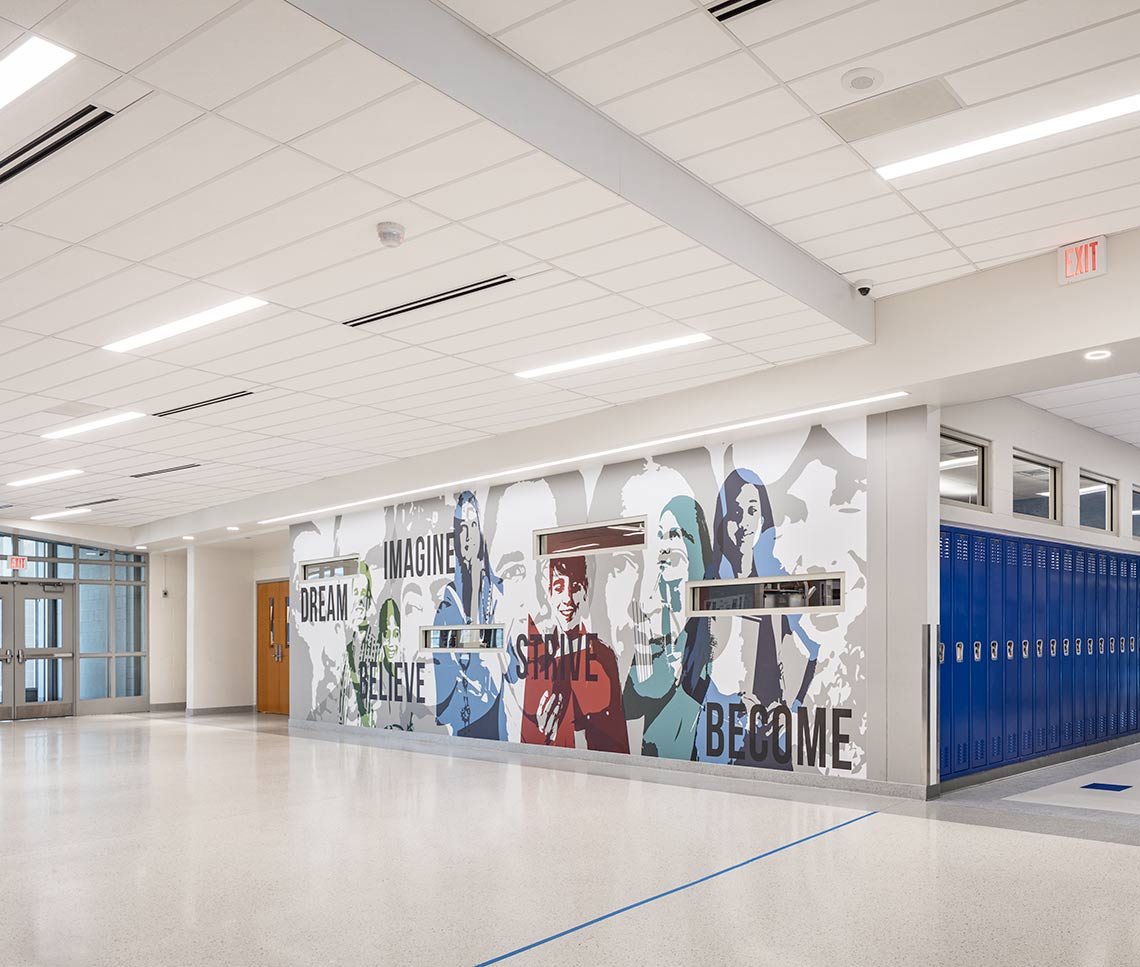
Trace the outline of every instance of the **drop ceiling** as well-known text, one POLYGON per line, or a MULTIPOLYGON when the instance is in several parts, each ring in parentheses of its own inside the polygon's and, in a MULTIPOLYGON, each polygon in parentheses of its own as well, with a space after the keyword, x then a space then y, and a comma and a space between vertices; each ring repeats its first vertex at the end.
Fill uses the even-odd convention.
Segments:
POLYGON ((1140 10, 1135 0, 1019 0, 769 0, 721 23, 705 8, 733 11, 711 0, 441 0, 451 9, 846 277, 875 279, 877 297, 917 288, 1049 250, 1073 240, 1140 226, 1140 114, 892 181, 877 176, 873 168, 1140 92, 1140 10), (962 108, 846 144, 821 116, 836 109, 934 78, 945 84, 962 108), (877 71, 883 82, 869 93, 844 86, 844 75, 861 67, 877 71))
POLYGON ((1072 384, 1021 395, 1018 398, 1036 407, 1136 446, 1140 446, 1140 374, 1132 373, 1115 377, 1072 384))
POLYGON ((0 441, 4 482, 73 467, 84 475, 3 493, 18 519, 97 501, 84 523, 132 526, 643 398, 866 344, 844 328, 280 0, 69 0, 0 0, 0 56, 32 32, 79 54, 72 62, 3 110, 0 157, 89 102, 118 111, 112 120, 0 187, 0 441), (710 343, 612 366, 522 382, 515 371, 694 333, 711 333, 710 343), (243 296, 258 296, 268 304, 244 315, 122 354, 102 346, 243 296), (347 320, 503 274, 515 282, 352 329, 347 320), (125 410, 146 413, 143 419, 62 440, 41 437, 90 415, 125 410), (389 219, 406 225, 408 241, 398 250, 380 247, 374 226, 389 219), (163 417, 152 415, 220 397, 227 401, 163 417))

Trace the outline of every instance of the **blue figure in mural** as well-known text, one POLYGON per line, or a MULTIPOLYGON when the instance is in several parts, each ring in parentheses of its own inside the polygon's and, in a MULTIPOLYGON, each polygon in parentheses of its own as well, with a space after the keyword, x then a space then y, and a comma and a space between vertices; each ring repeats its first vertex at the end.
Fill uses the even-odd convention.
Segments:
MULTIPOLYGON (((454 566, 453 579, 444 590, 433 624, 438 627, 493 623, 497 603, 502 593, 502 583, 495 575, 490 565, 476 498, 469 490, 459 495, 453 516, 454 566)), ((449 727, 454 735, 493 739, 506 739, 506 726, 501 693, 501 680, 483 655, 469 653, 450 654, 438 651, 433 654, 436 688, 436 714, 439 724, 449 727)))
POLYGON ((660 512, 656 538, 656 554, 646 581, 651 584, 646 597, 645 615, 648 628, 634 644, 634 656, 625 685, 623 703, 627 720, 644 719, 641 754, 665 758, 690 759, 701 703, 682 687, 683 658, 692 640, 704 633, 705 618, 684 618, 684 582, 703 579, 711 557, 710 541, 703 508, 690 496, 680 495, 673 497, 660 512))
MULTIPOLYGON (((710 701, 720 704, 712 713, 728 728, 732 706, 749 708, 756 703, 769 711, 782 704, 788 705, 793 719, 814 677, 820 645, 803 629, 800 615, 754 616, 731 619, 743 623, 743 632, 754 649, 753 678, 749 694, 727 696, 718 692, 709 675, 718 637, 710 628, 708 636, 701 639, 686 661, 685 681, 699 696, 703 705, 693 757, 702 761, 735 761, 744 764, 791 769, 790 761, 782 765, 773 754, 761 762, 752 761, 750 750, 754 744, 745 740, 735 755, 725 742, 723 752, 719 743, 714 753, 705 740, 710 701), (808 660, 798 691, 790 701, 786 695, 776 643, 793 634, 805 650, 808 660)), ((749 469, 735 469, 728 475, 720 491, 714 520, 712 560, 707 576, 711 579, 736 579, 787 575, 774 552, 776 532, 768 491, 759 476, 749 469)), ((788 737, 786 729, 777 735, 781 751, 785 750, 788 737)), ((719 636, 729 633, 730 626, 724 620, 716 625, 719 636)))

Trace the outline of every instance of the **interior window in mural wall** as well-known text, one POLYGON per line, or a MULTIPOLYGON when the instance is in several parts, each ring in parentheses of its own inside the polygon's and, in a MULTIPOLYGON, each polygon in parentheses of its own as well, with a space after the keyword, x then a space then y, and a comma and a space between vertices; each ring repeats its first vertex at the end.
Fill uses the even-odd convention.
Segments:
POLYGON ((360 555, 359 574, 326 579, 346 590, 325 592, 327 600, 350 602, 347 615, 321 606, 298 611, 295 671, 308 685, 307 717, 316 721, 771 769, 862 775, 865 769, 866 424, 857 421, 715 447, 700 448, 399 504, 294 527, 294 561, 360 555), (763 578, 775 587, 783 577, 794 579, 776 614, 689 613, 687 583, 763 578), (536 547, 536 531, 644 518, 644 540, 583 553, 536 547), (450 630, 467 626, 502 629, 491 647, 421 647, 459 640, 450 630), (816 581, 828 601, 806 601, 816 581))

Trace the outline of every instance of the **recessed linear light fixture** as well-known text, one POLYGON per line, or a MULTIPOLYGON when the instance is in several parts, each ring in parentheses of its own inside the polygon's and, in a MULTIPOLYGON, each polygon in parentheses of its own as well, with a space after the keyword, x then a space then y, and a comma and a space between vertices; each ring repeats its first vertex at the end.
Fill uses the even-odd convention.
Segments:
POLYGON ((135 548, 137 550, 147 550, 147 545, 136 545, 135 548))
POLYGON ((192 541, 194 540, 194 536, 188 535, 183 535, 181 540, 188 541, 192 541))
POLYGON ((6 486, 17 488, 39 484, 75 476, 80 475, 84 472, 79 469, 67 469, 20 480, 8 482, 6 486))
POLYGON ((240 531, 240 528, 236 526, 226 526, 226 530, 230 532, 236 532, 240 531))
POLYGON ((1140 111, 1140 94, 1131 96, 964 143, 877 168, 877 173, 887 181, 949 164, 1127 115, 1140 111))
POLYGON ((680 442, 859 407, 906 397, 909 393, 900 390, 879 395, 695 431, 626 445, 605 450, 518 467, 504 469, 493 472, 327 507, 257 521, 260 526, 293 520, 314 518, 322 515, 377 503, 387 502, 424 493, 446 492, 462 485, 469 485, 499 478, 525 477, 538 471, 568 465, 585 463, 631 452, 648 450, 680 442))
POLYGON ((215 323, 266 305, 266 301, 252 297, 243 297, 137 334, 104 346, 105 350, 121 353, 126 352, 215 323))
POLYGON ((32 36, 0 61, 0 108, 4 107, 48 77, 76 57, 73 53, 38 37, 32 36))
POLYGON ((1102 361, 1112 357, 1112 351, 1105 349, 1101 349, 1099 350, 1093 350, 1085 353, 1084 358, 1089 361, 1102 361))
POLYGON ((144 417, 145 413, 131 411, 116 414, 42 434, 42 439, 59 439, 115 425, 144 417))
POLYGON ((687 336, 646 344, 612 352, 558 363, 516 373, 519 378, 529 379, 579 369, 602 365, 608 363, 683 347, 709 341, 713 338, 705 333, 694 333, 687 336))
POLYGON ((29 520, 38 521, 43 521, 75 516, 90 513, 91 509, 87 507, 82 507, 39 515, 32 516, 29 520))
POLYGON ((957 458, 952 458, 940 461, 940 469, 946 470, 951 469, 957 469, 966 467, 976 465, 979 457, 975 454, 969 456, 957 458))

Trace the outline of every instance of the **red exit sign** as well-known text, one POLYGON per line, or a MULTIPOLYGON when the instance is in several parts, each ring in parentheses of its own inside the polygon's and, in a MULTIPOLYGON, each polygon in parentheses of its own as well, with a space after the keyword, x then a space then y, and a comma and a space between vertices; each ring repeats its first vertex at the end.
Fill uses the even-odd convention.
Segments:
POLYGON ((1108 259, 1107 240, 1104 235, 1071 244, 1058 250, 1058 283, 1064 285, 1102 275, 1107 272, 1108 259))
POLYGON ((23 569, 27 567, 27 558, 24 556, 8 556, 8 565, 11 570, 14 571, 23 569))

